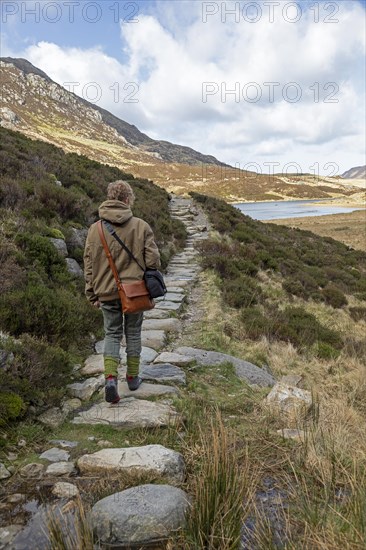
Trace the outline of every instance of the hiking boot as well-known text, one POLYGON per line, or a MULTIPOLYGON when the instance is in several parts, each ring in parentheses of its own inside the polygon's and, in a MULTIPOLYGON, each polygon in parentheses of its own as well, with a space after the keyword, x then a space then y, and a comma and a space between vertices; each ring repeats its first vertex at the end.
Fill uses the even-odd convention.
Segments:
POLYGON ((107 403, 117 404, 120 400, 120 397, 118 393, 118 381, 117 376, 113 376, 111 375, 106 378, 105 385, 105 399, 107 403))
POLYGON ((138 376, 130 376, 126 375, 126 380, 130 391, 134 391, 138 389, 142 382, 142 379, 138 376))

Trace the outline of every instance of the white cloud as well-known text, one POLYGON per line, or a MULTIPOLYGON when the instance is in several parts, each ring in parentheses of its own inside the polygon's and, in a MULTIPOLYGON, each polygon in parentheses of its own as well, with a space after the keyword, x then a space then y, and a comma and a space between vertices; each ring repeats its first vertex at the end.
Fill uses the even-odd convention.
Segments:
MULTIPOLYGON (((207 23, 202 23, 202 2, 158 2, 150 15, 139 14, 139 23, 121 23, 121 34, 125 64, 105 54, 101 44, 89 49, 67 48, 43 41, 25 49, 21 54, 59 83, 81 82, 74 92, 85 95, 88 83, 96 82, 102 91, 99 104, 153 137, 187 145, 231 163, 278 161, 283 165, 290 161, 299 163, 305 173, 313 163, 338 162, 341 172, 353 165, 362 163, 365 127, 363 50, 365 45, 364 10, 357 2, 343 2, 337 15, 339 23, 325 23, 326 12, 320 12, 320 22, 314 23, 314 11, 303 11, 301 21, 290 23, 279 13, 272 24, 265 15, 256 23, 250 24, 241 18, 239 22, 228 16, 226 23, 221 22, 221 13, 207 18, 207 23), (245 88, 249 82, 255 82, 263 95, 257 103, 250 102, 254 88, 245 88), (213 83, 215 94, 202 101, 202 87, 205 82, 213 83), (290 103, 296 92, 295 86, 285 87, 295 82, 302 95, 299 101, 290 103), (239 90, 239 97, 229 94, 223 99, 225 88, 239 90), (269 82, 275 82, 273 101, 269 101, 269 82), (130 99, 138 99, 138 103, 128 103, 128 94, 134 93, 130 99)), ((210 3, 220 7, 221 2, 210 3)))

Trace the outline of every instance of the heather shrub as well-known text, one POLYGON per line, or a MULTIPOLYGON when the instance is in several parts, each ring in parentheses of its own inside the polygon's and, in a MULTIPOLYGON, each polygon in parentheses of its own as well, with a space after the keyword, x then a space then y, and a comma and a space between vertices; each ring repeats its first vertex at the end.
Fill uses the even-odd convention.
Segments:
POLYGON ((4 392, 0 391, 0 428, 7 425, 9 421, 11 421, 20 418, 25 413, 26 407, 21 397, 13 392, 4 392))
POLYGON ((324 288, 322 292, 324 296, 326 302, 334 308, 340 308, 347 305, 348 301, 342 291, 333 284, 329 284, 324 288))
POLYGON ((46 340, 38 339, 29 335, 23 335, 18 340, 7 339, 1 343, 1 347, 12 353, 13 358, 10 364, 0 372, 0 394, 9 393, 11 397, 6 404, 7 415, 12 414, 14 419, 24 414, 27 406, 31 405, 46 407, 58 405, 65 392, 65 386, 69 382, 72 371, 72 363, 68 354, 58 346, 50 346, 46 340))
POLYGON ((250 277, 242 275, 241 277, 233 280, 222 280, 221 287, 224 301, 230 306, 235 308, 248 307, 256 304, 262 300, 262 290, 250 277))

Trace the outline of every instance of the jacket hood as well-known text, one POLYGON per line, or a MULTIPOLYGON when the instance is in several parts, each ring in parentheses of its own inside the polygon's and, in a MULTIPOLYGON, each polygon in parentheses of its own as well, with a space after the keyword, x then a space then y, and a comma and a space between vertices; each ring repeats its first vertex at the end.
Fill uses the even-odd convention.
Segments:
POLYGON ((129 206, 122 202, 117 200, 107 200, 102 203, 99 208, 99 214, 100 218, 105 219, 111 222, 111 223, 122 224, 129 220, 133 215, 131 210, 129 206))

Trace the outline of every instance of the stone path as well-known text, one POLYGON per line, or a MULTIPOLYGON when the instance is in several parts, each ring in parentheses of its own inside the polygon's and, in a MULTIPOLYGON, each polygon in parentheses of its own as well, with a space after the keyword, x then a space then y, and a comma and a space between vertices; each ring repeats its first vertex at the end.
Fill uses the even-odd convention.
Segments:
MULTIPOLYGON (((123 341, 121 347, 121 366, 119 370, 119 391, 122 398, 118 405, 107 404, 104 400, 103 353, 104 341, 96 342, 95 352, 78 371, 85 379, 69 386, 70 399, 62 410, 50 410, 45 422, 55 426, 64 420, 71 411, 77 409, 72 422, 76 425, 92 425, 99 424, 125 428, 158 428, 179 423, 181 420, 171 401, 186 383, 186 369, 199 365, 218 364, 231 361, 239 377, 246 379, 248 383, 263 386, 273 386, 275 381, 269 373, 245 361, 222 354, 185 347, 178 348, 179 336, 183 327, 181 318, 200 270, 194 245, 207 237, 209 228, 205 215, 188 199, 173 197, 170 206, 172 216, 183 221, 187 229, 188 236, 185 248, 171 259, 165 278, 168 292, 164 298, 158 299, 155 309, 145 313, 142 331, 142 350, 140 374, 144 380, 137 392, 130 392, 125 381, 126 359, 123 341)), ((185 513, 189 504, 189 496, 179 488, 169 485, 138 485, 109 496, 96 503, 92 511, 92 525, 102 545, 116 545, 122 548, 131 543, 138 546, 168 538, 173 531, 183 526, 185 513)), ((172 484, 184 482, 185 470, 183 456, 158 444, 141 447, 111 448, 109 442, 100 442, 106 447, 95 453, 82 456, 75 465, 65 449, 74 447, 78 443, 53 440, 51 448, 45 451, 40 457, 49 461, 47 468, 41 464, 29 464, 22 469, 24 476, 38 479, 45 474, 55 476, 71 476, 78 469, 81 475, 86 475, 126 470, 147 473, 172 484)), ((77 487, 69 483, 59 483, 54 486, 54 494, 64 498, 74 498, 78 493, 77 487)), ((29 536, 28 527, 15 535, 11 548, 21 550, 23 542, 29 536)), ((0 477, 8 477, 8 473, 0 469, 0 477)), ((43 540, 42 547, 49 548, 43 540)))

